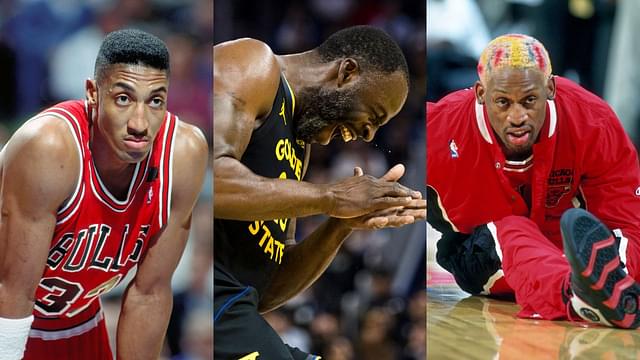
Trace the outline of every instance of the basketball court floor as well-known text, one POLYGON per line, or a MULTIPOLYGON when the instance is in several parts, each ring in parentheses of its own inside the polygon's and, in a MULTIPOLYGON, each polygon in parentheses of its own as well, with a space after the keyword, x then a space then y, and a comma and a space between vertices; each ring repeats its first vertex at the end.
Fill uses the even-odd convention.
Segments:
POLYGON ((564 321, 550 321, 521 319, 516 317, 519 308, 512 302, 471 296, 457 287, 453 278, 435 263, 435 239, 440 236, 429 227, 428 236, 427 287, 427 359, 434 359, 620 359, 640 359, 640 330, 623 330, 601 327, 585 327, 586 325, 564 321))

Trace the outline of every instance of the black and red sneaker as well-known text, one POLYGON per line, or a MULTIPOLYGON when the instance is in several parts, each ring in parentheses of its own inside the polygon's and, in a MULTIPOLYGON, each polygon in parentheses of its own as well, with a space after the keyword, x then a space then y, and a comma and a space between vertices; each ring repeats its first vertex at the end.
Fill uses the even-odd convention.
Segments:
POLYGON ((618 248, 619 242, 607 227, 594 216, 585 210, 579 209, 570 209, 563 214, 560 223, 565 255, 572 269, 570 285, 573 295, 570 301, 574 311, 582 318, 590 322, 603 324, 614 327, 634 329, 640 327, 640 286, 625 270, 620 260, 618 248))

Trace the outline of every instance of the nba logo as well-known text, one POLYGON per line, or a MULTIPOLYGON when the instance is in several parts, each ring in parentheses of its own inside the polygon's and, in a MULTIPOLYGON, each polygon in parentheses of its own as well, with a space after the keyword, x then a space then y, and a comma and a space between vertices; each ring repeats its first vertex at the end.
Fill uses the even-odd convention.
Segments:
POLYGON ((458 148, 454 140, 452 138, 449 142, 449 146, 451 158, 458 158, 459 156, 458 148))
POLYGON ((147 204, 150 204, 153 196, 153 192, 152 188, 149 188, 149 190, 147 196, 147 204))

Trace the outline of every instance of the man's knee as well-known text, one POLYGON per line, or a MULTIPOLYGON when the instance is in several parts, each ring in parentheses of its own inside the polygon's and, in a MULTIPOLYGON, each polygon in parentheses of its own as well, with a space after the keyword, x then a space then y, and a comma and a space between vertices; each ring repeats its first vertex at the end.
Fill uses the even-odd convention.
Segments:
POLYGON ((490 228, 492 224, 478 226, 471 235, 464 240, 456 249, 456 250, 447 256, 437 256, 438 263, 444 268, 453 274, 458 285, 465 291, 475 295, 488 293, 493 283, 501 277, 501 260, 496 245, 495 233, 490 228))

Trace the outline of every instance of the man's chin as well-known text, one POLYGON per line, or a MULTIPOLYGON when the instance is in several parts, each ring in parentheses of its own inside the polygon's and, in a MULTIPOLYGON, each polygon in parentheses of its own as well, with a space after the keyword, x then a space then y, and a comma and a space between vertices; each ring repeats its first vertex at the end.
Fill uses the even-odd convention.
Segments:
POLYGON ((532 153, 532 146, 522 146, 518 147, 509 147, 505 153, 505 157, 507 160, 516 161, 522 161, 527 159, 532 153))
POLYGON ((150 151, 141 151, 139 152, 127 151, 124 157, 121 157, 122 160, 127 163, 134 164, 138 163, 144 160, 147 156, 149 152, 150 151))

